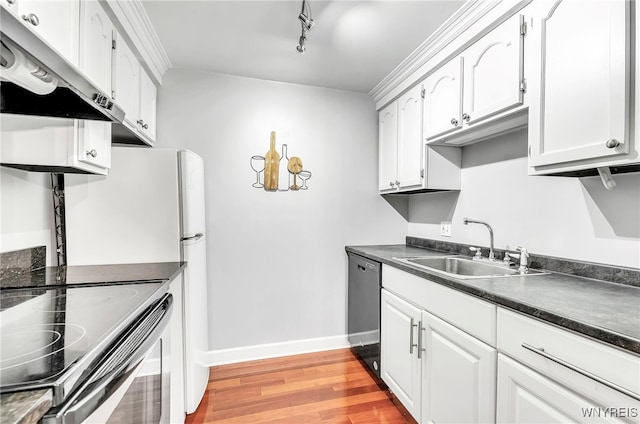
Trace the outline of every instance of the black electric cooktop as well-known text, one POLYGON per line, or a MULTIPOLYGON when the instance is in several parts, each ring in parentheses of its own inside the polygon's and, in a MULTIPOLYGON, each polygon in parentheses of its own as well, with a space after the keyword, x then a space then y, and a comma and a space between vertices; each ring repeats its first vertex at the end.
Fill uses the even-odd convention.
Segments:
POLYGON ((60 403, 82 380, 104 351, 134 319, 159 299, 167 291, 168 281, 137 284, 77 287, 58 287, 31 289, 0 289, 0 392, 4 393, 36 388, 49 387, 54 388, 54 405, 60 403))

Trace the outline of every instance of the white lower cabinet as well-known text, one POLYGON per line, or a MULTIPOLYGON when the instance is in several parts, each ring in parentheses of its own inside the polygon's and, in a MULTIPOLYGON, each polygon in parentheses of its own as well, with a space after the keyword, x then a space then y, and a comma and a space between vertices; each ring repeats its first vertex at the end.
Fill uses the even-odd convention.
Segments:
POLYGON ((424 346, 422 354, 422 406, 421 423, 490 423, 495 422, 496 349, 482 342, 459 329, 428 313, 423 311, 421 331, 425 334, 419 338, 424 346))
POLYGON ((573 387, 569 388, 556 382, 504 355, 499 353, 498 363, 497 422, 506 424, 535 423, 561 424, 570 423, 638 423, 640 411, 632 405, 633 399, 627 397, 620 393, 608 402, 604 403, 585 396, 580 393, 581 387, 573 387))
POLYGON ((381 326, 381 376, 390 389, 416 420, 422 424, 463 423, 539 424, 558 423, 640 423, 640 356, 502 307, 390 266, 382 265, 381 326))
POLYGON ((418 355, 418 328, 421 317, 421 311, 414 306, 385 290, 382 290, 381 305, 381 377, 413 417, 417 419, 420 415, 421 409, 420 405, 421 399, 421 361, 418 355))
POLYGON ((465 332, 393 294, 387 290, 382 290, 381 330, 381 366, 382 378, 390 389, 415 419, 422 423, 478 423, 495 422, 495 376, 496 350, 465 332))
POLYGON ((497 320, 499 357, 498 362, 497 407, 497 423, 598 423, 603 422, 640 423, 640 356, 614 348, 588 338, 503 308, 498 308, 497 320))

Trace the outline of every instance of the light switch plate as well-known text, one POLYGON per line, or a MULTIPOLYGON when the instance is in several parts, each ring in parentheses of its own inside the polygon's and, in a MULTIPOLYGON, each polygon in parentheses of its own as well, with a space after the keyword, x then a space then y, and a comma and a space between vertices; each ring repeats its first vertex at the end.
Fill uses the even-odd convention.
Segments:
POLYGON ((451 222, 441 222, 440 231, 440 235, 443 236, 447 237, 451 237, 451 222))

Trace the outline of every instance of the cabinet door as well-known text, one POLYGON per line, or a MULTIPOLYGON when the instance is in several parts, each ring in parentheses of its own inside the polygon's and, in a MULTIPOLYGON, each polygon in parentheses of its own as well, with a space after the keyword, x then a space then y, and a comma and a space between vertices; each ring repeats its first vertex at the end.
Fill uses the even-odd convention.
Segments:
POLYGON ((638 410, 635 402, 621 393, 612 403, 603 404, 581 396, 579 390, 572 390, 553 381, 515 361, 499 353, 498 358, 497 406, 497 423, 511 424, 528 423, 555 423, 559 424, 593 422, 626 423, 638 422, 638 410))
POLYGON ((427 353, 423 355, 422 374, 422 423, 484 423, 495 422, 495 404, 496 350, 490 346, 428 313, 422 312, 422 330, 424 334, 424 345, 427 353))
POLYGON ((398 159, 397 172, 399 184, 399 189, 403 189, 420 187, 422 183, 421 173, 422 165, 422 87, 418 85, 402 96, 398 101, 398 159))
POLYGON ((114 53, 113 92, 113 99, 122 107, 125 112, 125 120, 135 128, 136 122, 139 118, 140 74, 141 69, 139 63, 130 48, 120 34, 116 32, 115 37, 116 43, 114 53))
POLYGON ((111 87, 113 26, 107 14, 97 0, 84 0, 80 2, 80 54, 79 67, 106 95, 112 96, 111 87))
POLYGON ((396 101, 379 111, 379 190, 390 190, 394 188, 397 177, 397 155, 398 133, 397 135, 398 121, 397 113, 398 105, 396 101))
POLYGON ((17 12, 22 17, 26 24, 36 32, 71 63, 77 66, 78 60, 79 18, 79 2, 70 0, 60 0, 56 1, 46 0, 17 0, 17 12))
POLYGON ((418 354, 420 348, 417 342, 419 324, 421 316, 420 310, 385 290, 382 290, 381 301, 381 377, 414 418, 419 419, 421 410, 420 361, 418 354))
POLYGON ((628 153, 630 140, 628 134, 629 92, 630 2, 621 0, 579 2, 566 0, 541 2, 547 7, 542 8, 530 34, 534 39, 532 58, 536 60, 532 65, 535 83, 531 85, 531 99, 529 120, 530 166, 555 164, 584 159, 604 158, 628 153))
POLYGON ((462 76, 462 57, 452 60, 433 73, 425 80, 424 133, 427 140, 460 129, 462 126, 461 114, 462 76))
POLYGON ((91 164, 102 168, 109 169, 111 165, 111 124, 99 121, 79 120, 75 120, 78 127, 77 144, 78 142, 77 156, 77 160, 81 162, 91 164))
POLYGON ((155 141, 156 135, 156 113, 157 91, 155 86, 151 79, 145 72, 141 70, 140 75, 140 117, 141 123, 138 125, 142 132, 148 136, 153 141, 155 141))
POLYGON ((463 53, 464 61, 464 104, 462 117, 465 125, 472 125, 481 121, 486 118, 522 104, 523 98, 521 87, 521 83, 523 79, 523 37, 521 33, 521 26, 524 21, 523 16, 515 15, 476 42, 463 53))

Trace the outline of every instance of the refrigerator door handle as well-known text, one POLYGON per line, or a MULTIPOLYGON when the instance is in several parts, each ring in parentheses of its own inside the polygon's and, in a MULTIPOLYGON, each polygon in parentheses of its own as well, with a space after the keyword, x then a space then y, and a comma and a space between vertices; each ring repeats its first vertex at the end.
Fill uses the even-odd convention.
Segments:
POLYGON ((202 239, 201 238, 205 235, 202 233, 196 233, 195 235, 187 237, 181 237, 181 241, 196 240, 202 239))

